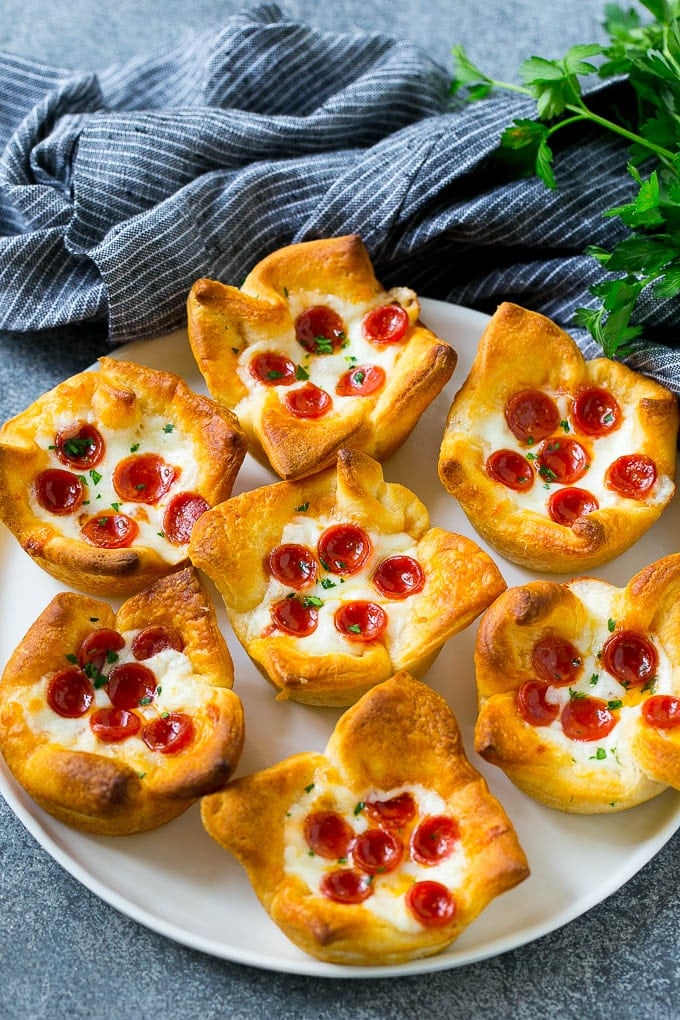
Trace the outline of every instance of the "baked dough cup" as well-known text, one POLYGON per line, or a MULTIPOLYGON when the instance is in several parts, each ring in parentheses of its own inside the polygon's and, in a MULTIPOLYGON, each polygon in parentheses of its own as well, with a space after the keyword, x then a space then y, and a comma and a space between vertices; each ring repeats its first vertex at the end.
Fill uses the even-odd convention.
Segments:
POLYGON ((105 597, 126 596, 147 586, 160 577, 187 564, 188 535, 196 514, 228 497, 246 451, 246 439, 235 417, 210 399, 193 393, 178 376, 132 363, 102 357, 99 370, 82 372, 55 387, 0 429, 0 518, 36 563, 67 586, 105 597))
POLYGON ((492 559, 468 538, 431 527, 424 503, 403 485, 385 482, 380 464, 365 454, 341 449, 335 467, 305 479, 280 482, 237 495, 203 515, 194 526, 189 551, 192 562, 212 579, 223 596, 234 633, 263 675, 269 679, 281 698, 322 706, 346 706, 401 668, 422 676, 447 639, 470 624, 506 586, 492 559))
POLYGON ((680 789, 680 554, 668 555, 642 570, 622 589, 596 578, 584 577, 561 584, 543 579, 506 590, 486 613, 478 630, 475 660, 480 709, 475 732, 475 750, 488 761, 500 767, 521 790, 550 807, 576 813, 606 813, 626 809, 654 797, 669 786, 680 789))
POLYGON ((263 907, 286 936, 304 952, 327 962, 360 966, 394 964, 438 953, 450 945, 495 897, 519 883, 528 875, 526 859, 510 821, 464 753, 457 722, 445 701, 435 692, 403 671, 371 690, 339 719, 324 754, 301 753, 265 770, 234 781, 223 791, 202 799, 202 822, 210 835, 241 862, 263 907))
POLYGON ((678 424, 677 398, 666 389, 620 363, 604 358, 585 361, 573 340, 548 318, 507 302, 499 306, 482 337, 471 371, 452 403, 440 451, 439 472, 443 485, 458 501, 478 534, 505 558, 540 572, 575 573, 607 562, 626 550, 656 521, 673 496, 678 424))
POLYGON ((193 353, 213 398, 236 413, 247 435, 251 453, 285 479, 305 476, 333 464, 339 448, 350 446, 383 461, 399 447, 454 372, 456 352, 421 324, 416 293, 404 287, 386 291, 377 280, 367 250, 358 236, 353 235, 299 243, 276 250, 253 268, 239 289, 207 278, 196 281, 188 297, 188 330, 193 353))
POLYGON ((173 819, 200 797, 225 785, 236 768, 245 736, 241 701, 232 690, 233 668, 227 646, 218 628, 213 606, 196 572, 190 566, 164 578, 127 600, 116 614, 107 603, 73 592, 57 594, 31 627, 11 657, 0 682, 0 750, 15 779, 44 810, 76 830, 105 835, 125 835, 152 829, 173 819))

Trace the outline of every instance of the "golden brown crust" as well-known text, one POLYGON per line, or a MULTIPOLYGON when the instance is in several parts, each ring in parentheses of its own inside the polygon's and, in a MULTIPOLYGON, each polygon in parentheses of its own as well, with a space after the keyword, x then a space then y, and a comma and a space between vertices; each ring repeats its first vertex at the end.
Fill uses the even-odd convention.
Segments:
MULTIPOLYGON (((189 567, 162 579, 124 603, 117 615, 106 603, 70 592, 57 594, 27 632, 9 660, 0 683, 0 749, 15 778, 41 807, 63 822, 81 830, 106 835, 122 835, 152 829, 177 816, 202 795, 224 786, 236 768, 244 741, 243 714, 240 699, 232 692, 233 672, 231 658, 218 626, 211 602, 195 571, 189 567), (47 707, 46 694, 48 679, 69 664, 66 656, 75 656, 84 638, 97 628, 117 629, 121 633, 161 624, 180 633, 192 673, 178 681, 186 711, 191 717, 195 737, 185 750, 168 754, 148 750, 136 736, 117 744, 102 744, 94 738, 75 743, 75 726, 60 728, 63 721, 47 707)), ((155 719, 164 708, 159 690, 153 704, 143 718, 155 719)), ((89 716, 97 706, 96 700, 82 719, 72 721, 89 734, 89 716)))
MULTIPOLYGON (((376 279, 367 250, 358 236, 352 235, 289 245, 272 253, 255 266, 239 289, 206 279, 196 281, 188 298, 188 330, 193 353, 214 399, 236 411, 247 434, 251 452, 285 479, 305 476, 333 464, 339 448, 350 446, 383 461, 403 443, 424 411, 451 377, 457 358, 451 347, 433 335, 417 318, 413 293, 389 292, 411 308, 411 327, 381 390, 372 395, 347 400, 332 393, 333 409, 318 420, 295 418, 283 404, 277 386, 269 387, 258 404, 252 400, 241 403, 250 391, 237 372, 244 363, 243 351, 257 342, 294 339, 294 301, 306 306, 322 303, 327 295, 346 306, 373 306, 389 302, 389 296, 376 279)), ((305 351, 295 343, 295 360, 301 363, 305 351)))
MULTIPOLYGON (((509 819, 465 757, 456 721, 444 699, 403 671, 374 688, 340 718, 324 755, 302 753, 262 772, 232 782, 226 790, 202 800, 202 820, 209 834, 241 861, 264 908, 292 942, 311 955, 334 963, 360 965, 391 964, 435 954, 451 944, 494 897, 520 883, 528 874, 526 860, 509 819), (333 791, 328 792, 328 783, 345 788, 352 803, 370 801, 371 794, 417 786, 437 794, 445 804, 444 812, 458 823, 464 856, 464 874, 453 889, 456 913, 442 928, 394 923, 370 911, 370 899, 362 904, 342 904, 327 898, 307 884, 285 858, 287 815, 296 811, 334 809, 333 791)), ((375 888, 380 887, 381 875, 375 875, 375 888)))
MULTIPOLYGON (((72 535, 65 534, 66 518, 59 516, 39 517, 33 493, 36 476, 46 468, 68 469, 49 450, 57 430, 72 421, 87 421, 114 434, 135 435, 135 430, 156 417, 192 443, 199 474, 190 488, 212 505, 228 498, 246 451, 246 439, 234 416, 211 400, 192 392, 178 376, 139 365, 102 357, 99 372, 85 371, 63 382, 33 403, 28 409, 6 423, 0 431, 0 515, 26 552, 44 569, 66 585, 101 596, 126 596, 147 586, 161 576, 187 565, 187 556, 168 548, 168 557, 140 540, 125 548, 99 548, 82 539, 77 528, 72 535)), ((85 471, 74 468, 72 472, 85 478, 91 498, 76 512, 84 522, 99 509, 110 510, 110 506, 95 503, 95 487, 85 471)), ((124 507, 135 519, 145 520, 145 504, 129 504, 124 507)), ((106 456, 96 470, 108 480, 116 465, 106 456)), ((171 489, 166 500, 182 489, 182 475, 171 489)), ((143 452, 159 452, 151 447, 152 440, 143 444, 143 452)), ((125 445, 125 454, 134 444, 132 440, 125 445)))
POLYGON ((429 517, 423 503, 404 486, 384 481, 380 464, 365 455, 344 449, 337 457, 337 467, 301 480, 282 482, 238 495, 203 515, 196 524, 189 547, 192 562, 209 575, 223 595, 234 632, 260 670, 284 697, 311 704, 345 706, 400 668, 423 675, 447 639, 470 624, 506 586, 492 559, 469 539, 429 526, 429 517), (347 599, 376 601, 396 622, 382 639, 359 645, 337 635, 330 616, 343 598, 343 582, 337 575, 324 575, 316 548, 317 533, 334 523, 349 523, 367 530, 373 551, 362 572, 362 590, 357 594, 358 574, 352 577, 347 599), (316 634, 313 642, 274 629, 265 606, 295 593, 272 582, 268 565, 270 553, 279 544, 290 521, 303 528, 319 566, 317 584, 301 593, 329 606, 319 608, 320 630, 324 625, 321 614, 328 613, 328 645, 320 652, 316 634), (372 585, 370 578, 381 559, 380 543, 401 534, 426 575, 425 588, 405 601, 391 602, 372 585))
MULTIPOLYGON (((673 495, 678 423, 677 399, 667 389, 618 362, 603 358, 585 362, 573 340, 549 319, 510 303, 501 304, 483 334, 471 372, 452 403, 440 451, 439 472, 443 485, 458 500, 476 531, 505 558, 538 571, 571 572, 589 569, 610 560, 632 545, 658 518, 673 495), (612 498, 612 503, 577 519, 570 528, 551 520, 546 511, 529 509, 522 493, 515 493, 490 477, 484 464, 493 450, 492 434, 503 437, 508 447, 533 456, 531 447, 522 450, 503 420, 503 411, 509 398, 525 388, 560 394, 569 406, 573 396, 587 386, 601 386, 614 394, 625 415, 636 418, 635 447, 622 452, 646 454, 655 462, 659 478, 653 497, 647 500, 612 498)), ((598 441, 578 436, 591 456, 590 468, 584 479, 573 484, 587 489, 598 471, 605 471, 607 453, 598 454, 603 464, 596 464, 598 441)), ((554 492, 559 487, 536 476, 533 489, 540 485, 554 492)), ((561 426, 555 436, 565 438, 561 426)), ((567 424, 573 438, 573 422, 567 424)))
POLYGON ((643 569, 621 590, 597 578, 581 578, 561 584, 541 580, 506 590, 485 614, 478 631, 475 660, 480 709, 475 732, 475 749, 487 760, 499 766, 521 790, 548 806, 575 813, 602 813, 626 809, 659 794, 668 785, 680 789, 680 727, 663 731, 644 721, 643 706, 657 694, 680 697, 680 554, 671 554, 643 569), (582 663, 568 686, 552 686, 549 700, 560 701, 559 715, 551 725, 535 725, 524 720, 518 708, 518 691, 525 682, 540 679, 531 658, 536 643, 555 637, 566 640, 575 648, 582 663), (644 684, 620 684, 607 668, 606 642, 622 632, 630 632, 652 641, 659 657, 658 673, 644 684), (611 732, 585 740, 570 740, 561 729, 561 715, 573 698, 597 698, 616 720, 611 732))

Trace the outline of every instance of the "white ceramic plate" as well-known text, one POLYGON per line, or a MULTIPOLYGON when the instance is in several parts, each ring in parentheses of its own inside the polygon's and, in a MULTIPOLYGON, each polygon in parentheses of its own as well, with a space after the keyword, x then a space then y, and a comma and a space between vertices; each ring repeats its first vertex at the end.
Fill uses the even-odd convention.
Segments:
MULTIPOLYGON (((88 836, 67 828, 40 810, 17 786, 0 762, 0 792, 37 841, 72 875, 114 907, 152 929, 176 941, 224 959, 278 971, 331 977, 369 977, 425 973, 477 961, 522 945, 567 923, 618 889, 658 851, 680 825, 680 794, 670 791, 631 811, 600 817, 570 816, 542 807, 516 790, 500 771, 480 760, 473 751, 473 729, 476 709, 472 657, 476 625, 449 641, 428 675, 428 682, 447 699, 459 720, 468 754, 514 822, 533 871, 529 879, 491 904, 451 948, 438 956, 397 966, 357 968, 330 965, 305 956, 280 933, 260 906, 240 866, 203 831, 197 806, 158 831, 137 836, 113 838, 88 836)), ((416 492, 429 508, 433 524, 477 539, 455 501, 447 495, 437 477, 437 458, 446 416, 452 398, 468 371, 487 318, 477 312, 424 299, 422 316, 432 329, 452 344, 460 356, 453 380, 426 413, 403 448, 385 464, 386 480, 401 482, 416 492)), ((275 701, 272 688, 257 674, 233 636, 214 588, 215 604, 235 662, 236 688, 245 705, 247 736, 238 774, 247 774, 303 750, 322 751, 340 712, 275 701)), ((32 563, 3 527, 0 533, 0 662, 3 666, 22 635, 61 586, 32 563)), ((667 513, 634 548, 597 573, 619 587, 645 565, 680 547, 680 517, 676 511, 667 513)), ((133 344, 119 350, 115 356, 177 372, 196 390, 206 392, 183 332, 162 339, 133 344)), ((235 492, 278 480, 248 457, 239 475, 235 492)), ((492 553, 511 587, 533 576, 492 553)))

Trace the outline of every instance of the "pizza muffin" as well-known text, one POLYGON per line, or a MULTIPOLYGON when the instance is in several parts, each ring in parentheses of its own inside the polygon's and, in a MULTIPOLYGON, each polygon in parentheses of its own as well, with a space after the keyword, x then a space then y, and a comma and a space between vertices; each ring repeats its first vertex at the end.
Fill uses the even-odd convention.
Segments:
POLYGON ((202 820, 209 834, 240 860, 264 909, 292 942, 310 955, 333 963, 357 965, 392 964, 435 954, 453 942, 494 897, 520 883, 528 874, 526 860, 510 821, 464 753, 457 722, 443 698, 403 671, 371 690, 339 719, 324 754, 301 753, 265 770, 234 781, 223 791, 202 799, 202 820))
POLYGON ((590 813, 619 811, 651 798, 669 786, 680 789, 680 554, 669 555, 642 570, 622 589, 595 578, 584 577, 561 584, 541 579, 506 591, 487 612, 480 625, 475 658, 480 708, 475 737, 476 750, 487 760, 499 766, 519 788, 546 805, 571 812, 590 813))
POLYGON ((376 279, 368 253, 357 235, 295 244, 275 251, 255 266, 239 289, 206 278, 195 282, 188 299, 188 331, 194 355, 212 396, 236 413, 248 437, 251 452, 284 479, 300 477, 331 465, 340 447, 352 446, 382 461, 402 444, 424 411, 450 378, 456 363, 456 353, 420 323, 418 301, 414 291, 401 287, 386 291, 376 279))
POLYGON ((232 690, 233 665, 206 592, 191 566, 164 578, 127 600, 116 615, 108 604, 78 593, 58 593, 31 627, 8 662, 0 683, 0 750, 16 780, 41 807, 61 821, 80 830, 107 835, 122 835, 151 829, 176 817, 200 796, 224 787, 238 763, 244 736, 242 705, 232 690))
POLYGON ((467 538, 429 526, 429 516, 423 503, 405 487, 384 481, 380 465, 366 454, 341 450, 334 467, 309 478, 278 483, 242 493, 206 513, 195 525, 189 549, 193 563, 208 574, 222 593, 235 634, 254 662, 279 692, 279 697, 318 705, 347 706, 373 686, 403 668, 420 675, 430 666, 446 639, 472 622, 506 586, 492 559, 467 538))
POLYGON ((603 358, 586 362, 572 339, 545 317, 508 303, 500 306, 481 339, 472 369, 452 404, 440 452, 439 473, 444 486, 458 500, 476 531, 506 558, 535 570, 570 573, 608 562, 633 544, 658 518, 673 496, 678 422, 677 398, 665 388, 618 362, 603 358))
POLYGON ((65 584, 97 595, 122 596, 138 591, 165 574, 187 564, 187 543, 194 521, 204 510, 228 497, 246 451, 246 439, 233 415, 210 399, 193 393, 176 375, 102 357, 99 371, 82 372, 57 386, 0 429, 0 517, 35 562, 65 584))

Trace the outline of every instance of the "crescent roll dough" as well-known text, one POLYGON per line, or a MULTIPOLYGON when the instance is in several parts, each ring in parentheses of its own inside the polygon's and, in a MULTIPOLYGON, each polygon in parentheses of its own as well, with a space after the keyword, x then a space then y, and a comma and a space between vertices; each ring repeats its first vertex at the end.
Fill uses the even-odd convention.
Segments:
POLYGON ((339 448, 351 446, 383 461, 403 443, 422 414, 450 378, 456 363, 456 353, 421 324, 417 296, 407 288, 384 289, 376 279, 366 248, 356 235, 299 243, 274 251, 254 267, 239 289, 207 278, 196 281, 188 297, 188 331, 194 355, 212 396, 236 413, 247 435, 251 452, 284 479, 304 476, 333 464, 339 448))
POLYGON ((444 699, 403 671, 374 688, 340 718, 324 754, 302 753, 254 775, 235 780, 223 791, 202 800, 202 820, 209 834, 241 862, 264 909, 292 942, 312 956, 335 963, 357 965, 390 964, 435 954, 453 942, 494 897, 520 883, 528 874, 527 862, 508 817, 466 758, 456 721, 444 699))
POLYGON ((586 362, 572 339, 546 317, 508 303, 501 305, 482 336, 471 371, 452 403, 440 451, 439 473, 445 488, 457 499, 476 531, 504 557, 535 570, 572 573, 610 561, 634 543, 658 518, 674 494, 678 408, 675 396, 657 383, 612 360, 602 358, 586 362))
POLYGON ((563 583, 537 581, 505 591, 484 616, 479 629, 475 658, 480 707, 475 736, 476 751, 501 768, 520 789, 547 805, 569 812, 590 813, 619 811, 654 797, 668 786, 680 789, 680 554, 669 555, 635 575, 624 589, 588 576, 563 583))

